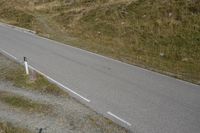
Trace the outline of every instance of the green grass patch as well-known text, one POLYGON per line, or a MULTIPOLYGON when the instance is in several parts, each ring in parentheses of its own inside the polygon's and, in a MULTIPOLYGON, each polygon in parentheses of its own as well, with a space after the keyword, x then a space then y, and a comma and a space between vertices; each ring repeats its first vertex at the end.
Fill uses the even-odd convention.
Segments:
POLYGON ((1 102, 3 102, 11 106, 25 110, 31 112, 49 113, 51 112, 51 110, 50 106, 43 104, 35 102, 22 96, 15 95, 15 94, 3 91, 0 91, 0 98, 1 102))
POLYGON ((18 127, 14 127, 13 124, 5 122, 0 122, 0 133, 33 133, 27 129, 22 128, 18 127))
POLYGON ((32 82, 31 80, 30 82, 29 76, 26 75, 25 72, 24 68, 20 65, 12 61, 1 55, 0 56, 0 80, 2 80, 11 81, 15 86, 23 88, 28 89, 36 90, 43 93, 48 93, 57 96, 68 96, 67 92, 66 92, 54 84, 49 82, 49 81, 42 76, 38 74, 36 74, 36 80, 32 82))
POLYGON ((60 88, 55 85, 56 84, 51 83, 46 79, 42 76, 38 74, 37 75, 37 79, 33 82, 32 83, 29 79, 29 75, 28 77, 24 72, 24 69, 20 67, 20 68, 8 71, 6 75, 5 79, 14 83, 15 86, 25 88, 31 89, 39 91, 43 93, 47 93, 52 94, 58 96, 67 96, 67 93, 65 92, 60 88))

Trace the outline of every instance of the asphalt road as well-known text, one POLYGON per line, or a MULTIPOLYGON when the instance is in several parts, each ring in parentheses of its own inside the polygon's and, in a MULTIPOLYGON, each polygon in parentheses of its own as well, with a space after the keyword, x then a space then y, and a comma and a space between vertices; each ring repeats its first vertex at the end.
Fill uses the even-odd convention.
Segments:
POLYGON ((200 86, 166 76, 117 61, 66 45, 39 37, 35 35, 29 34, 1 25, 0 28, 0 46, 1 52, 6 52, 12 56, 14 56, 18 59, 23 60, 23 56, 27 57, 29 61, 29 64, 68 90, 69 93, 98 112, 136 133, 200 133, 200 86))

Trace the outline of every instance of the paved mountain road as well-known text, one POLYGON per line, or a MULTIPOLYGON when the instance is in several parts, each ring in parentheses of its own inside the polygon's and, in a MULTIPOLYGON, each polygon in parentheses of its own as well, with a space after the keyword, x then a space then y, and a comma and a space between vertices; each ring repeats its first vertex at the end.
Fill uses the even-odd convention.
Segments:
POLYGON ((28 34, 0 24, 0 48, 1 52, 6 52, 14 56, 18 59, 22 60, 24 55, 28 58, 29 64, 46 75, 47 75, 61 84, 71 89, 70 93, 77 98, 98 112, 102 114, 134 132, 139 133, 200 133, 200 86, 166 76, 140 68, 123 63, 76 48, 53 41, 47 40, 32 34, 28 34))

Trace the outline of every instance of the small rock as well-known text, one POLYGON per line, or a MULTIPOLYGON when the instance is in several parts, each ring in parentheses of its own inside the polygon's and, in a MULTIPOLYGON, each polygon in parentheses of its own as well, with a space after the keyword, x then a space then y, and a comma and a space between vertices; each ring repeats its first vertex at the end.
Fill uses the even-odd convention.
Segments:
POLYGON ((183 58, 182 61, 184 62, 188 62, 190 60, 187 58, 183 58))
POLYGON ((164 53, 160 53, 160 56, 163 57, 166 55, 164 53))
POLYGON ((172 15, 171 11, 169 14, 169 17, 173 16, 172 15))

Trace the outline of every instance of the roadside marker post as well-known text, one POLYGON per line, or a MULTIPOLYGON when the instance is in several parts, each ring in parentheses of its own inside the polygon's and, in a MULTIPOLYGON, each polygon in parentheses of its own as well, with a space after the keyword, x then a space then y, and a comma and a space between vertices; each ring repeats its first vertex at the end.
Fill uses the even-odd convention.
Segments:
POLYGON ((28 74, 29 76, 29 72, 27 59, 28 58, 24 57, 24 63, 27 76, 28 74))

